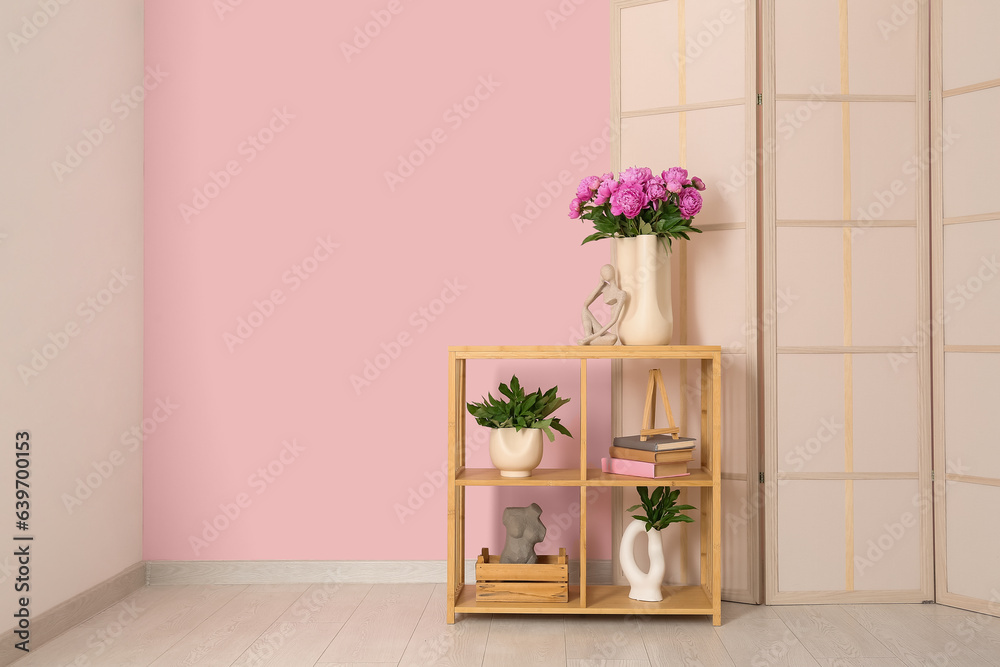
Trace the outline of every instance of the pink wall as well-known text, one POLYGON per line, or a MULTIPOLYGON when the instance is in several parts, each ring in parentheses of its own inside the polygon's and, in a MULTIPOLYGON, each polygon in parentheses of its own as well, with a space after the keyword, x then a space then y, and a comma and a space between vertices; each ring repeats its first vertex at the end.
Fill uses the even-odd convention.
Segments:
MULTIPOLYGON (((145 390, 149 431, 144 452, 144 558, 149 559, 443 559, 447 489, 437 487, 417 510, 400 518, 399 508, 443 467, 446 442, 446 346, 467 344, 552 344, 569 342, 584 298, 610 254, 607 245, 579 246, 586 228, 566 218, 569 190, 549 201, 544 187, 564 171, 573 179, 607 170, 610 160, 605 133, 609 104, 608 11, 602 2, 584 2, 562 18, 557 0, 509 2, 243 2, 207 2, 146 1, 146 65, 166 74, 146 98, 145 211, 145 390), (400 156, 433 144, 432 153, 390 186, 385 173, 399 168, 400 156), (386 24, 361 48, 346 57, 341 47, 374 20, 372 12, 386 24), (369 369, 370 385, 351 384, 377 358, 384 368, 369 369), (224 527, 206 533, 205 521, 224 527)), ((468 553, 502 544, 498 513, 508 504, 537 500, 551 517, 566 512, 577 493, 544 489, 510 496, 479 488, 470 493, 468 553)), ((470 377, 470 395, 477 396, 515 369, 528 385, 560 384, 574 400, 565 410, 573 434, 578 433, 578 365, 480 366, 470 377)), ((608 437, 609 368, 593 369, 591 437, 608 437)), ((543 465, 569 464, 575 442, 549 446, 543 465)), ((592 556, 609 557, 607 523, 591 528, 592 556)))

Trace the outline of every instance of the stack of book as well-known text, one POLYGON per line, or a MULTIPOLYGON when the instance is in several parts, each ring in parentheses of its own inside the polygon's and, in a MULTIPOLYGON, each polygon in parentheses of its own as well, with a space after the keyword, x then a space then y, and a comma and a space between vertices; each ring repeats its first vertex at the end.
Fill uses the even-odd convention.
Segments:
POLYGON ((670 435, 651 435, 644 441, 636 435, 614 438, 614 444, 609 450, 610 458, 602 458, 602 472, 649 478, 679 477, 689 475, 688 462, 693 460, 696 439, 683 437, 675 439, 670 435))

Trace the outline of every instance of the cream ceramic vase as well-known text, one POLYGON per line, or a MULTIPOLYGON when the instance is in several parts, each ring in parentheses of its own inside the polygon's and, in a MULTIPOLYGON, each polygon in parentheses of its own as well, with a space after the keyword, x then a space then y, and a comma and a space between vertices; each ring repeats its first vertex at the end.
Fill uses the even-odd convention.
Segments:
POLYGON ((622 570, 631 587, 628 598, 641 601, 656 602, 663 600, 661 587, 665 571, 665 560, 659 531, 651 530, 647 533, 649 565, 649 572, 643 572, 636 563, 634 555, 634 545, 637 537, 645 532, 645 522, 634 520, 626 527, 621 540, 619 557, 622 570))
POLYGON ((616 247, 616 270, 619 286, 628 294, 618 322, 618 335, 622 345, 670 345, 673 325, 670 272, 670 257, 665 248, 666 241, 654 235, 641 235, 636 237, 612 239, 616 247))
POLYGON ((543 452, 543 433, 541 429, 533 428, 526 428, 518 431, 514 428, 491 429, 489 449, 491 461, 503 477, 530 477, 532 470, 541 463, 543 452))

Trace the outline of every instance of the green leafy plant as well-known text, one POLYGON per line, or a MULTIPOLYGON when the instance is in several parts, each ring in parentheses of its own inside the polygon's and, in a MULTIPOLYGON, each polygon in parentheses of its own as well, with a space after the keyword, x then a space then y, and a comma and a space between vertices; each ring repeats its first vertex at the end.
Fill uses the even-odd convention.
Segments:
POLYGON ((680 489, 671 491, 669 487, 657 487, 650 497, 647 487, 637 487, 641 503, 628 508, 629 513, 642 507, 645 512, 644 516, 640 514, 632 515, 633 518, 644 522, 647 533, 652 529, 659 531, 665 528, 671 523, 680 522, 691 523, 693 519, 679 512, 690 510, 695 510, 695 507, 688 505, 675 505, 680 493, 680 489))
POLYGON ((497 389, 507 400, 495 398, 489 393, 481 403, 469 402, 467 408, 479 425, 491 428, 514 428, 518 431, 525 428, 537 428, 542 430, 550 441, 554 441, 553 429, 569 437, 573 436, 560 422, 559 418, 549 417, 555 410, 569 402, 569 398, 558 398, 557 393, 558 387, 554 387, 543 393, 540 388, 532 393, 526 394, 515 374, 508 384, 501 383, 497 389))

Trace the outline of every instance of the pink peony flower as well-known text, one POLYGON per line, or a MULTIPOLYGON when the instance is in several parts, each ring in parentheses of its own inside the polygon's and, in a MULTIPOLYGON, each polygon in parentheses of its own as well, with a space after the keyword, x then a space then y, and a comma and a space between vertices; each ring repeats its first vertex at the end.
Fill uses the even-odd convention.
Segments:
POLYGON ((619 186, 618 182, 613 179, 604 179, 599 186, 597 190, 598 197, 603 198, 605 202, 610 198, 613 193, 617 190, 619 186))
POLYGON ((698 177, 693 177, 691 182, 693 186, 696 190, 703 191, 707 188, 703 180, 698 177))
POLYGON ((678 207, 682 216, 686 219, 690 219, 700 212, 702 205, 702 197, 696 188, 684 188, 678 198, 678 207))
POLYGON ((637 183, 642 184, 649 180, 652 176, 652 171, 648 168, 631 167, 621 172, 620 179, 623 184, 628 183, 637 183))
POLYGON ((667 195, 667 190, 665 185, 660 177, 654 177, 645 183, 646 195, 650 201, 659 201, 665 199, 667 195))
POLYGON ((607 172, 601 176, 601 181, 614 181, 615 179, 614 174, 611 172, 607 172))
POLYGON ((581 213, 581 207, 583 202, 579 198, 575 198, 570 203, 570 210, 569 217, 572 219, 576 219, 580 217, 581 213))
POLYGON ((662 173, 662 177, 665 182, 675 181, 683 185, 688 183, 688 174, 687 170, 679 167, 672 167, 662 173))
POLYGON ((680 192, 683 186, 679 181, 673 180, 668 180, 665 186, 668 191, 676 194, 680 192))
POLYGON ((589 200, 593 193, 589 188, 586 183, 586 179, 583 180, 585 181, 581 181, 577 189, 576 194, 577 198, 581 199, 585 201, 589 200))
POLYGON ((602 179, 596 176, 590 176, 583 179, 586 183, 588 188, 592 191, 596 191, 600 184, 602 179))
POLYGON ((640 184, 634 182, 624 184, 618 188, 611 198, 611 215, 625 215, 626 218, 635 218, 648 202, 640 184))
POLYGON ((592 201, 593 205, 600 206, 608 202, 610 195, 606 196, 598 193, 592 201))

